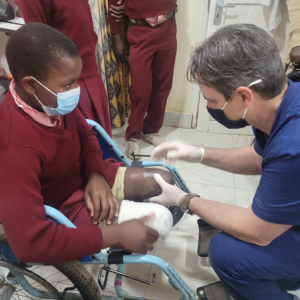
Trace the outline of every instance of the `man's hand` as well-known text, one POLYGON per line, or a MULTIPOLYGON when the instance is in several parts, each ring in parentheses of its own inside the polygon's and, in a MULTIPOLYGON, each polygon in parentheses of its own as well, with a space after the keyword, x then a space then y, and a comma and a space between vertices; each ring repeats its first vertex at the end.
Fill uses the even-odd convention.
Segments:
POLYGON ((125 1, 123 0, 119 0, 117 4, 120 6, 115 6, 111 5, 110 9, 111 15, 112 16, 116 19, 116 22, 121 22, 123 19, 125 12, 125 1))
POLYGON ((164 180, 158 173, 154 174, 154 178, 158 184, 159 184, 162 190, 162 191, 161 195, 153 197, 151 197, 148 201, 160 204, 166 206, 179 206, 179 201, 182 196, 188 194, 186 193, 185 193, 177 187, 173 185, 167 184, 164 180))
POLYGON ((96 225, 102 221, 107 220, 107 225, 111 224, 118 215, 120 206, 118 201, 112 194, 111 190, 106 181, 102 175, 96 172, 90 174, 88 182, 85 189, 84 196, 87 208, 90 213, 94 223, 96 225))
POLYGON ((103 248, 111 247, 112 246, 116 246, 121 249, 130 252, 145 254, 148 250, 152 251, 154 247, 153 245, 157 240, 159 236, 157 231, 145 225, 149 221, 154 218, 154 214, 138 219, 134 220, 126 221, 119 225, 115 225, 107 227, 102 228, 103 242, 103 248))
POLYGON ((204 155, 204 149, 193 146, 188 145, 178 140, 179 141, 167 142, 166 142, 156 147, 153 151, 151 155, 151 156, 155 161, 159 160, 164 157, 166 157, 167 161, 170 161, 178 159, 190 162, 201 162, 202 159, 204 155))
POLYGON ((292 48, 291 52, 290 53, 290 60, 295 64, 300 64, 300 46, 292 48))
POLYGON ((8 76, 8 75, 5 70, 6 69, 0 68, 0 79, 4 79, 5 80, 9 79, 8 76))
POLYGON ((112 41, 113 51, 116 58, 118 62, 122 62, 123 63, 127 61, 125 59, 128 54, 128 48, 125 43, 122 39, 120 34, 112 34, 112 41))

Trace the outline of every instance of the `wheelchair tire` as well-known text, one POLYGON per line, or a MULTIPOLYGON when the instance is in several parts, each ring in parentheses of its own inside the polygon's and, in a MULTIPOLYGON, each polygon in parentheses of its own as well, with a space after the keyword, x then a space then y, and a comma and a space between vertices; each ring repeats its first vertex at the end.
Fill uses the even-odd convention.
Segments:
POLYGON ((92 276, 84 267, 81 263, 77 261, 72 262, 52 265, 68 278, 77 288, 81 295, 83 300, 101 300, 101 296, 98 284, 96 282, 92 276))
POLYGON ((15 264, 10 263, 0 259, 0 266, 1 270, 0 281, 0 299, 21 299, 38 299, 35 297, 30 295, 28 291, 33 292, 31 288, 39 290, 48 295, 49 299, 65 300, 61 293, 60 294, 56 288, 46 280, 37 274, 15 264), (26 287, 25 281, 31 285, 26 287), (25 289, 23 285, 19 283, 22 282, 25 284, 25 289), (11 283, 15 281, 17 283, 11 283), (3 269, 5 271, 3 274, 3 269), (42 289, 38 288, 41 287, 42 289))
MULTIPOLYGON (((100 290, 98 285, 92 276, 81 263, 77 261, 71 262, 51 265, 69 279, 72 283, 78 290, 83 300, 101 300, 100 290)), ((9 246, 5 233, 4 233, 2 225, 0 225, 0 245, 9 246)), ((66 299, 66 300, 70 299, 67 292, 66 298, 56 298, 59 299, 66 299)), ((41 277, 45 282, 52 286, 49 282, 41 277)), ((32 273, 36 275, 34 272, 27 270, 27 271, 32 273)), ((38 270, 35 267, 34 270, 38 270)))

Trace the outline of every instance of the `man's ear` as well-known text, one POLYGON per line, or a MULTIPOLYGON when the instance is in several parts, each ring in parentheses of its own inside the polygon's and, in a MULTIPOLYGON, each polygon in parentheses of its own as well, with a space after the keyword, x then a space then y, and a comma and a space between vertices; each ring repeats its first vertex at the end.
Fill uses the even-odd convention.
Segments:
POLYGON ((36 81, 29 76, 22 78, 21 83, 22 87, 25 91, 27 94, 34 95, 36 92, 36 83, 37 85, 36 81))
POLYGON ((236 91, 242 98, 244 103, 244 107, 247 108, 249 107, 253 100, 253 95, 252 90, 247 87, 238 87, 236 91))

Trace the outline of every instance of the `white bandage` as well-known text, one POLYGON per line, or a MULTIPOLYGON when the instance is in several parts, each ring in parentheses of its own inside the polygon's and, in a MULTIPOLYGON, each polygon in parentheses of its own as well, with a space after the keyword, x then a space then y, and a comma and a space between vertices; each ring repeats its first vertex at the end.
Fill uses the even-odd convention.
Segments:
POLYGON ((155 214, 155 218, 149 221, 146 225, 158 231, 160 237, 167 235, 171 231, 173 223, 173 218, 171 212, 165 207, 161 205, 153 203, 135 202, 133 201, 123 200, 121 205, 118 219, 118 223, 120 223, 134 219, 138 219, 149 215, 153 212, 155 214))

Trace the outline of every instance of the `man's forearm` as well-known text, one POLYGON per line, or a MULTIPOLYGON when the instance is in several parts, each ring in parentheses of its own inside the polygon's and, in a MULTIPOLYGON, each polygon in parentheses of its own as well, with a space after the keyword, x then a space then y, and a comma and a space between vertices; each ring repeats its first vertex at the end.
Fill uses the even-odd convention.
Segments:
POLYGON ((260 175, 262 172, 261 164, 262 160, 260 156, 256 153, 252 146, 246 146, 241 148, 231 149, 205 149, 205 153, 204 157, 201 162, 203 164, 209 166, 229 172, 237 174, 252 175, 260 175))
POLYGON ((262 246, 266 246, 267 245, 278 236, 290 228, 292 226, 286 225, 268 223, 258 218, 253 212, 251 207, 247 208, 238 207, 233 205, 218 202, 195 197, 190 200, 189 209, 195 214, 199 216, 211 225, 222 231, 223 231, 237 238, 246 242, 262 246))

